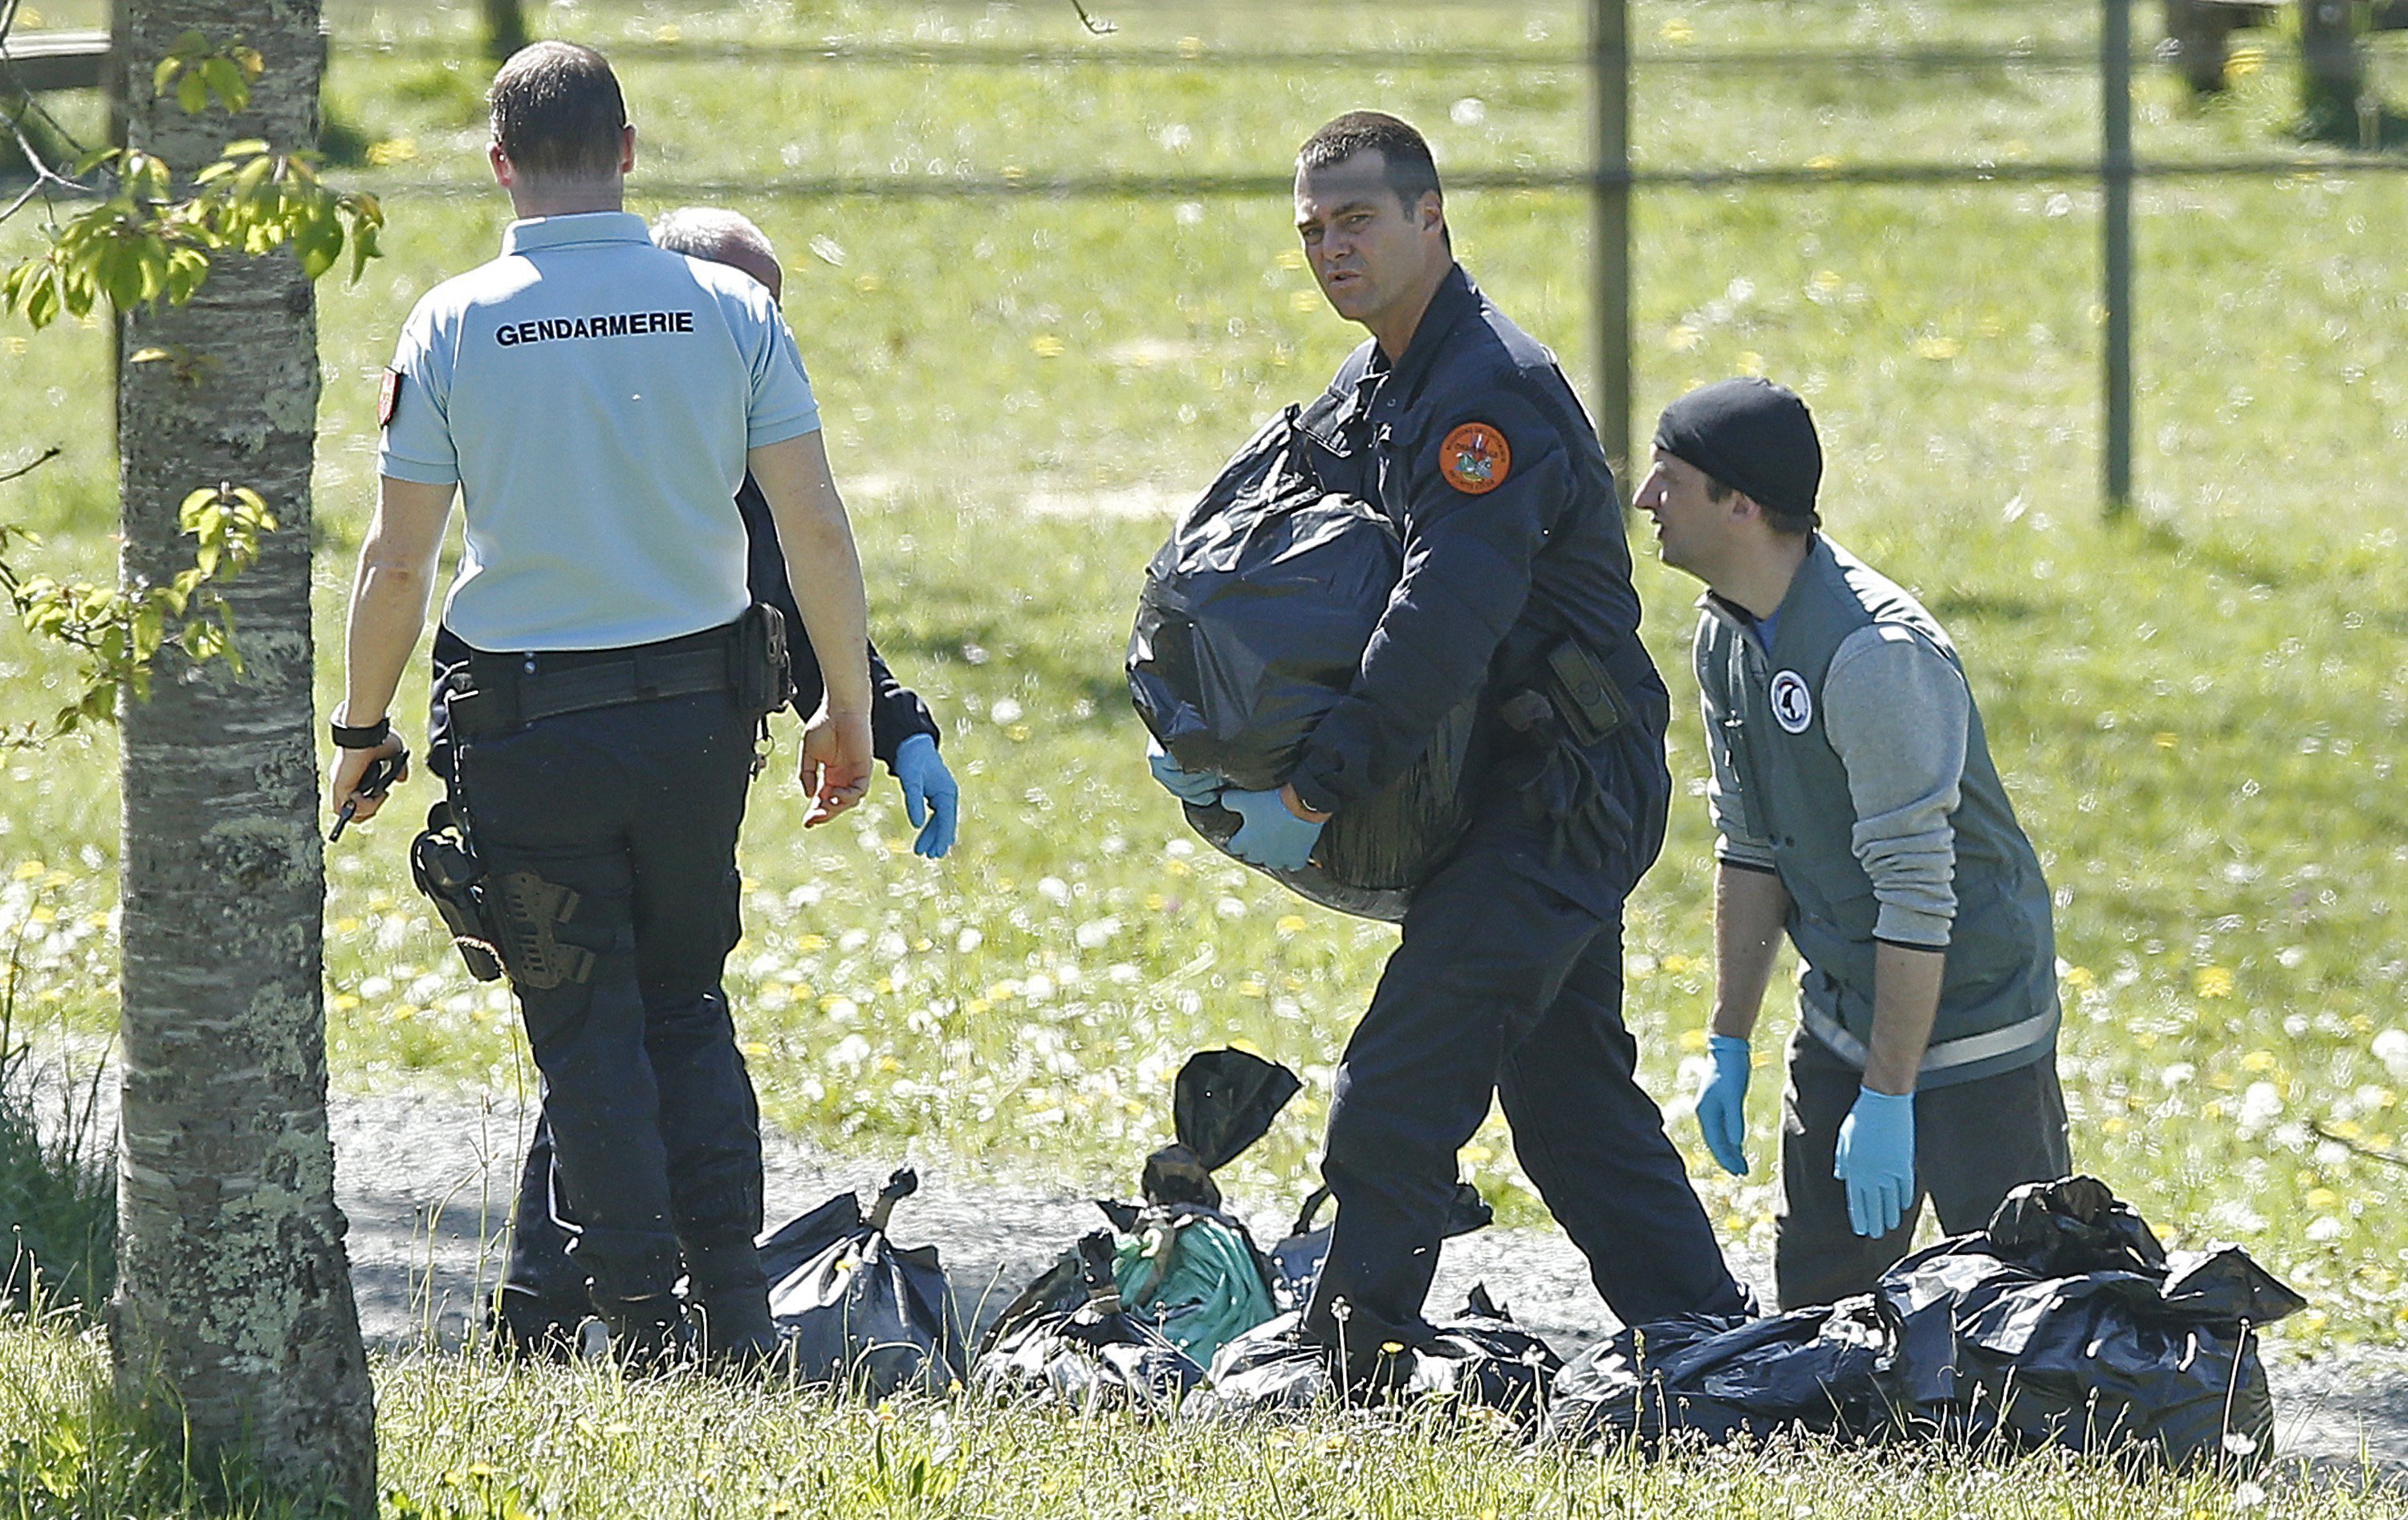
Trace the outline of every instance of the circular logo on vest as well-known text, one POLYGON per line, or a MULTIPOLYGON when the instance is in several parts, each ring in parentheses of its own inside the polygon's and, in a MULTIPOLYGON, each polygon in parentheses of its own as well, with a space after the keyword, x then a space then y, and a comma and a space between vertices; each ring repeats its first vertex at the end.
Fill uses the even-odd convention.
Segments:
POLYGON ((1813 716, 1813 699, 1805 680, 1793 670, 1784 669, 1776 673, 1770 685, 1769 701, 1776 721, 1784 732, 1794 735, 1804 733, 1813 716))

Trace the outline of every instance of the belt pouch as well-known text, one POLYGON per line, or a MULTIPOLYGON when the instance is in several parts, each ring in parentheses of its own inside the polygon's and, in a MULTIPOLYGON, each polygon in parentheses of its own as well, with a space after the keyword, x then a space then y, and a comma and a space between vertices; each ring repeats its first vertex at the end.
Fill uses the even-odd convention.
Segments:
POLYGON ((1632 720, 1632 710, 1608 668, 1579 640, 1568 638, 1558 642, 1547 655, 1540 682, 1573 740, 1584 747, 1594 747, 1632 720))
POLYGON ((738 620, 728 644, 729 683, 738 709, 752 717, 766 717, 789 702, 795 694, 784 618, 779 609, 764 603, 753 603, 738 620))
POLYGON ((498 733, 520 725, 517 669, 501 658, 477 657, 452 675, 444 698, 451 725, 460 738, 498 733))

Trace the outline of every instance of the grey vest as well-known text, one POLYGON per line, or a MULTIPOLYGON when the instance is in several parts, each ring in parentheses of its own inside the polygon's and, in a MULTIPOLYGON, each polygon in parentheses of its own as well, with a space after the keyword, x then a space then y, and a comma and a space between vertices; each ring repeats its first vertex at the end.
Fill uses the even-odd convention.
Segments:
MULTIPOLYGON (((1801 956, 1800 1012, 1808 1030, 1850 1064, 1863 1066, 1872 1028, 1877 903, 1870 880, 1853 851, 1856 812, 1844 767, 1824 731, 1823 685, 1833 656, 1848 637, 1873 624, 1903 624, 1926 638, 1955 665, 1958 657, 1937 622, 1910 594, 1818 535, 1782 604, 1770 652, 1728 618, 1708 609, 1700 625, 1698 665, 1706 700, 1708 737, 1737 779, 1746 831, 1768 842, 1792 905, 1785 929, 1801 956), (1772 684, 1782 671, 1799 677, 1812 703, 1784 702, 1791 724, 1807 709, 1801 731, 1791 733, 1774 710, 1772 684)), ((1960 801, 1954 814, 1956 911, 1936 1024, 1919 1080, 1924 1086, 1948 1085, 2028 1064, 2052 1053, 2059 1018, 2050 897, 2039 863, 2003 793, 1976 707, 1971 710, 1960 801)))

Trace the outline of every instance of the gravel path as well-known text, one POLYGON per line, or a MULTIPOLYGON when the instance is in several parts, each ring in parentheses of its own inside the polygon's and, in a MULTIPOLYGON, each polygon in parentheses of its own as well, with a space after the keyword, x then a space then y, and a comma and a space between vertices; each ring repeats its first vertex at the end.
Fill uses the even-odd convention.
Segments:
MULTIPOLYGON (((448 1094, 374 1096, 338 1095, 333 1106, 339 1200, 351 1221, 350 1242, 363 1324, 371 1342, 392 1350, 455 1343, 499 1269, 499 1247, 527 1119, 509 1102, 474 1103, 448 1094)), ((982 1325, 1067 1244, 1102 1221, 1087 1196, 944 1163, 922 1166, 922 1191, 897 1208, 895 1233, 900 1244, 938 1243, 957 1293, 982 1325)), ((2280 1452, 2344 1475, 2366 1468, 2394 1480, 2408 1479, 2408 1350, 2361 1349, 2313 1360, 2272 1360, 2280 1452)), ((1490 1228, 1447 1244, 1431 1302, 1452 1308, 1478 1282, 1568 1357, 1616 1327, 1588 1282, 1584 1260, 1557 1230, 1490 1228)), ((849 1187, 867 1199, 900 1157, 842 1158, 787 1136, 767 1138, 767 1218, 773 1227, 849 1187)), ((1245 1211, 1246 1222, 1267 1242, 1286 1226, 1294 1200, 1280 1199, 1245 1211)), ((1770 1260, 1739 1257, 1733 1269, 1770 1301, 1770 1260)))
MULTIPOLYGON (((457 1344, 499 1272, 501 1240, 530 1118, 511 1099, 429 1089, 378 1095, 337 1093, 331 1105, 339 1202, 350 1220, 349 1243, 363 1327, 372 1346, 396 1353, 457 1344)), ((895 1233, 901 1245, 939 1244, 957 1294, 981 1327, 1065 1246, 1103 1221, 1087 1195, 942 1160, 921 1166, 922 1190, 898 1207, 895 1233)), ((2408 1485, 2408 1348, 2357 1348, 2310 1360, 2270 1355, 2282 1455, 2346 1477, 2366 1471, 2408 1485)), ((1588 1282, 1585 1262, 1557 1230, 1492 1227, 1446 1244, 1431 1303, 1453 1309, 1476 1283, 1569 1357, 1616 1327, 1588 1282)), ((838 1156, 793 1137, 769 1135, 767 1147, 767 1218, 773 1227, 849 1188, 869 1198, 901 1155, 838 1156)), ((1234 1200, 1259 1240, 1268 1242, 1286 1228, 1296 1199, 1234 1200)), ((1770 1302, 1770 1262, 1741 1255, 1732 1268, 1770 1302)), ((85 1071, 103 1049, 97 1044, 72 1053, 69 1068, 85 1071)), ((113 1107, 114 1083, 103 1084, 104 1105, 113 1107)))
MULTIPOLYGON (((364 1327, 373 1343, 394 1347, 457 1341, 501 1266, 499 1245, 526 1132, 526 1117, 507 1102, 475 1105, 449 1096, 411 1093, 376 1097, 337 1097, 333 1109, 339 1200, 351 1221, 350 1247, 364 1327)), ((921 1191, 898 1206, 894 1231, 900 1244, 938 1243, 957 1293, 982 1326, 1067 1245, 1105 1221, 1086 1193, 981 1175, 953 1161, 921 1166, 921 1191)), ((1568 1354, 1610 1333, 1615 1325, 1589 1285, 1584 1260, 1558 1232, 1490 1228, 1448 1243, 1431 1302, 1453 1307, 1482 1281, 1517 1316, 1568 1354)), ((771 1135, 766 1148, 767 1218, 772 1228, 847 1188, 869 1197, 901 1157, 840 1158, 786 1136, 771 1135)), ((1294 1199, 1241 1212, 1260 1240, 1276 1240, 1294 1215, 1294 1199)), ((1761 1294, 1770 1294, 1769 1261, 1734 1263, 1761 1294)))

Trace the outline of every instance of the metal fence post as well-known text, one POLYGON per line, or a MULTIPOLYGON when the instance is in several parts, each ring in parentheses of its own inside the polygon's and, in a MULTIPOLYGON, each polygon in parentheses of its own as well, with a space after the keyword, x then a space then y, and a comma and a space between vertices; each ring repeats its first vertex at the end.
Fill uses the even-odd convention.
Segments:
POLYGON ((2105 423, 2104 484, 2106 515, 2122 516, 2130 505, 2132 468, 2133 384, 2131 340, 2133 287, 2131 199, 2134 166, 2131 135, 2131 70, 2130 0, 2102 0, 2101 70, 2103 118, 2102 187, 2103 299, 2105 317, 2104 398, 2105 423))
POLYGON ((1597 421, 1603 451, 1627 489, 1632 452, 1631 291, 1629 109, 1629 54, 1627 45, 1627 0, 1592 0, 1591 46, 1596 122, 1593 182, 1595 244, 1592 262, 1597 389, 1597 421))

